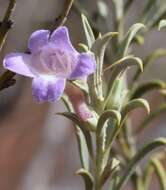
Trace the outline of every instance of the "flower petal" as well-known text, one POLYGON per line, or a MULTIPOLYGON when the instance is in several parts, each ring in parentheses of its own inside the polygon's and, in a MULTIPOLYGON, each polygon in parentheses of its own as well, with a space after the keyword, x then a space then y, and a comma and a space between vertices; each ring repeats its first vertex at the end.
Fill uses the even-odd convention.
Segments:
POLYGON ((78 53, 72 45, 71 41, 70 40, 68 31, 67 27, 63 26, 64 27, 60 27, 55 30, 52 34, 50 38, 51 43, 52 42, 59 47, 61 47, 76 54, 78 54, 78 53))
POLYGON ((3 66, 7 69, 13 72, 26 76, 30 77, 34 77, 33 73, 30 70, 27 65, 30 63, 31 59, 31 55, 26 54, 22 53, 11 53, 6 55, 3 61, 3 66))
POLYGON ((80 55, 79 53, 78 60, 77 64, 74 70, 71 74, 69 78, 69 79, 73 80, 71 79, 75 79, 85 77, 95 72, 96 66, 96 62, 92 55, 91 55, 87 53, 81 53, 80 55))
POLYGON ((47 101, 52 103, 58 100, 59 100, 63 93, 65 86, 65 81, 64 79, 60 79, 51 77, 52 78, 44 77, 38 77, 33 79, 32 88, 32 94, 37 102, 40 103, 47 102, 47 101))
POLYGON ((30 49, 31 53, 34 53, 38 51, 45 45, 48 43, 49 35, 50 35, 50 31, 48 30, 38 30, 34 32, 33 32, 30 37, 28 43, 28 48, 30 49))

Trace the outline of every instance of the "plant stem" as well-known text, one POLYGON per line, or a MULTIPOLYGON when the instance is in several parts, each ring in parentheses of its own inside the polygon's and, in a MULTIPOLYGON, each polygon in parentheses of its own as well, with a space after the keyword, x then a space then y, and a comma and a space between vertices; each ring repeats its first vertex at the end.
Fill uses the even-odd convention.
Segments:
POLYGON ((59 17, 56 18, 54 27, 56 27, 64 25, 65 21, 66 23, 67 17, 73 4, 74 0, 66 0, 64 4, 64 6, 62 12, 59 17))
POLYGON ((8 32, 12 25, 12 21, 10 20, 11 16, 16 4, 16 1, 14 0, 10 0, 9 3, 8 7, 5 14, 2 22, 0 28, 0 52, 2 48, 6 38, 8 32))

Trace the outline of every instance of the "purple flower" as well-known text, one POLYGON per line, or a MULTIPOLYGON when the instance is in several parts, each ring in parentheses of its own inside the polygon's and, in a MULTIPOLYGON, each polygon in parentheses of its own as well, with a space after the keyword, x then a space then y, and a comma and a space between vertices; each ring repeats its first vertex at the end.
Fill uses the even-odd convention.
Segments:
POLYGON ((90 53, 80 53, 75 50, 70 41, 67 27, 58 27, 50 36, 50 31, 46 30, 38 30, 31 34, 28 44, 28 47, 32 54, 16 53, 11 53, 5 56, 3 64, 5 68, 16 73, 29 77, 33 78, 32 87, 32 93, 37 102, 41 103, 46 101, 53 102, 57 101, 61 97, 63 93, 65 88, 66 80, 72 80, 84 78, 91 74, 95 71, 96 67, 96 63, 93 57, 90 53))

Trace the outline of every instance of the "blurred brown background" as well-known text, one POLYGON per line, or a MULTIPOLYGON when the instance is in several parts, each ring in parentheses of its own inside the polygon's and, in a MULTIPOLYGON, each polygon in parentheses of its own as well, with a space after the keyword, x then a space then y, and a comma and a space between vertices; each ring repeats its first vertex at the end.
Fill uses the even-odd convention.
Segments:
MULTIPOLYGON (((0 97, 0 190, 56 190, 80 190, 84 188, 82 180, 73 173, 80 167, 75 136, 74 135, 72 125, 68 120, 55 115, 56 112, 64 111, 64 107, 61 101, 51 105, 46 103, 41 105, 35 103, 31 95, 31 80, 18 76, 16 85, 1 92, 0 97)), ((17 0, 17 5, 13 17, 15 22, 14 27, 9 33, 5 46, 0 56, 2 61, 4 55, 9 52, 24 51, 27 47, 27 41, 30 34, 35 30, 41 28, 47 28, 59 14, 63 5, 63 1, 59 0, 17 0)), ((146 35, 146 40, 144 46, 135 50, 137 55, 142 57, 150 52, 150 51, 160 47, 166 47, 166 34, 163 30, 162 32, 152 31, 146 35)), ((79 15, 73 10, 70 14, 69 18, 66 24, 69 28, 72 41, 76 45, 84 39, 82 28, 79 15)), ((160 116, 145 132, 140 138, 141 142, 147 141, 153 137, 161 136, 166 136, 165 116, 160 116)), ((165 73, 166 69, 165 59, 162 59, 150 68, 146 70, 141 80, 156 78, 166 79, 165 73)), ((132 24, 143 6, 143 1, 136 0, 129 15, 126 28, 132 24)), ((83 5, 89 12, 93 12, 96 8, 96 0, 86 1, 81 1, 83 5)), ((152 109, 161 102, 161 97, 156 93, 152 92, 150 100, 152 109)), ((8 0, 0 0, 0 18, 2 18, 8 3, 8 0)), ((137 112, 137 122, 142 119, 142 112, 137 112)), ((133 70, 129 71, 131 75, 133 70)), ((1 65, 1 73, 3 69, 1 65)), ((110 12, 112 7, 110 6, 110 12)))

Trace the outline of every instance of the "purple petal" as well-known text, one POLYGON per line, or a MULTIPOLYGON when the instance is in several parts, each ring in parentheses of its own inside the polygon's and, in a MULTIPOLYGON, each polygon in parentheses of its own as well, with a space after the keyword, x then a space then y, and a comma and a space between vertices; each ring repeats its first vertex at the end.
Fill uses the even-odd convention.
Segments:
POLYGON ((74 52, 72 53, 78 54, 78 53, 72 45, 72 44, 69 37, 68 29, 64 26, 62 27, 60 27, 53 32, 51 36, 50 41, 52 42, 59 47, 61 47, 68 50, 69 51, 74 52))
POLYGON ((65 79, 50 78, 42 77, 38 77, 33 79, 32 88, 32 93, 35 99, 38 103, 48 102, 52 102, 51 103, 56 101, 59 100, 63 93, 65 86, 65 79))
POLYGON ((30 65, 31 57, 32 56, 27 54, 21 53, 11 53, 6 55, 3 61, 3 66, 7 69, 13 72, 26 76, 30 77, 34 77, 33 73, 30 70, 27 65, 30 65))
POLYGON ((30 37, 29 39, 28 46, 29 50, 30 48, 31 53, 34 53, 38 51, 45 45, 48 43, 49 35, 50 35, 50 31, 48 30, 38 30, 34 32, 33 32, 30 37))
POLYGON ((78 60, 77 64, 74 70, 71 74, 69 78, 69 79, 73 80, 71 79, 75 79, 85 77, 95 72, 96 67, 96 63, 95 60, 92 55, 91 55, 87 53, 81 53, 80 55, 79 53, 78 60))

